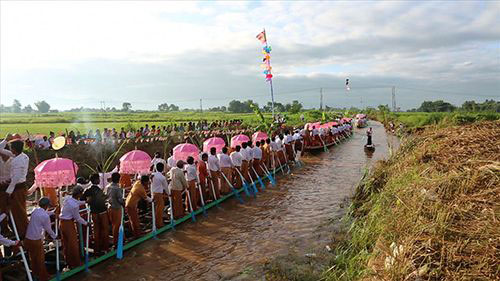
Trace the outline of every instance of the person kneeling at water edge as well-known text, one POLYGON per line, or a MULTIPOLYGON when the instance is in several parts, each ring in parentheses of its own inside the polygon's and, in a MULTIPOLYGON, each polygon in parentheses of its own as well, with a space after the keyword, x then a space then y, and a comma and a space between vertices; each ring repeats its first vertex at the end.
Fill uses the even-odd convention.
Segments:
POLYGON ((137 207, 138 207, 138 202, 142 199, 147 201, 150 203, 152 202, 152 198, 148 197, 145 189, 149 184, 149 176, 145 175, 140 177, 140 181, 136 181, 127 197, 125 205, 129 217, 130 223, 131 228, 135 238, 139 238, 143 233, 140 224, 137 207))
POLYGON ((172 201, 174 219, 180 219, 185 215, 183 206, 182 197, 182 192, 189 187, 188 185, 183 172, 184 163, 182 160, 178 160, 176 166, 169 171, 168 175, 171 181, 170 184, 170 191, 172 195, 172 201))

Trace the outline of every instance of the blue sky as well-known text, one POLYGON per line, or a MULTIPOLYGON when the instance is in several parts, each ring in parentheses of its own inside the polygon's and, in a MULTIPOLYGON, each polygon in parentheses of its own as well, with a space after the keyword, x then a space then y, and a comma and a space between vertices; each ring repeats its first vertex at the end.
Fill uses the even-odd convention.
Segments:
POLYGON ((368 1, 330 2, 313 1, 259 2, 217 1, 213 2, 109 1, 1 1, 0 34, 0 102, 9 106, 16 97, 24 105, 43 99, 59 110, 80 107, 100 107, 100 101, 105 101, 107 106, 121 107, 122 102, 131 102, 134 109, 155 109, 159 103, 175 103, 182 107, 198 108, 201 97, 206 107, 225 105, 232 99, 253 99, 264 105, 269 99, 269 88, 261 72, 261 45, 254 37, 265 26, 271 46, 276 98, 280 103, 298 99, 308 107, 319 106, 319 87, 324 87, 324 103, 331 106, 373 106, 390 103, 391 85, 396 86, 398 104, 404 109, 418 106, 424 100, 444 99, 459 105, 466 100, 500 99, 500 1, 421 1, 413 2, 395 1, 373 2, 368 1), (352 90, 348 93, 343 89, 345 78, 350 78, 352 90))

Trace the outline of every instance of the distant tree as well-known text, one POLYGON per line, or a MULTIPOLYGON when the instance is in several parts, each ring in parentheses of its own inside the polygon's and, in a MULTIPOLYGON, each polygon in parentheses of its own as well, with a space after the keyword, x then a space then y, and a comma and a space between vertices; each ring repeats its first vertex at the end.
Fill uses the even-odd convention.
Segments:
POLYGON ((11 108, 7 106, 5 106, 2 104, 0 104, 0 112, 4 113, 8 113, 11 112, 11 108))
POLYGON ((49 112, 50 108, 50 105, 45 101, 38 101, 34 103, 40 113, 45 113, 49 112))
POLYGON ((122 111, 126 112, 130 110, 132 107, 131 103, 127 102, 123 102, 122 107, 122 111))
POLYGON ((163 103, 163 104, 158 105, 158 111, 164 112, 168 112, 169 110, 169 105, 167 103, 163 103))
POLYGON ((14 98, 13 104, 11 108, 12 112, 15 113, 20 113, 21 111, 21 104, 19 100, 15 99, 14 98))
POLYGON ((384 112, 389 112, 390 110, 388 105, 387 104, 385 105, 380 105, 377 107, 379 111, 384 112))
POLYGON ((33 107, 32 109, 31 104, 30 106, 29 104, 25 106, 22 111, 25 113, 32 113, 33 111, 33 107))
POLYGON ((233 100, 229 103, 228 107, 228 111, 229 111, 233 113, 241 113, 242 111, 243 106, 244 106, 242 102, 238 100, 233 100))
POLYGON ((289 110, 286 111, 289 111, 291 113, 297 113, 301 111, 303 107, 303 106, 299 101, 295 100, 293 100, 289 110))
POLYGON ((456 107, 449 103, 442 100, 439 100, 435 101, 424 101, 419 108, 418 111, 423 112, 449 112, 453 111, 457 108, 456 107))
POLYGON ((179 111, 179 107, 173 104, 170 104, 169 107, 169 111, 179 111))

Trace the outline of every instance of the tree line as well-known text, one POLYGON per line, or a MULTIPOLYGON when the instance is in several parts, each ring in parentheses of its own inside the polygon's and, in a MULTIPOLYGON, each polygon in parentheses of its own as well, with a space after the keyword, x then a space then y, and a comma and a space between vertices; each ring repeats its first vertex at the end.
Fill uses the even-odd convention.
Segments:
POLYGON ((424 101, 419 108, 408 110, 410 112, 451 112, 455 111, 478 112, 482 112, 486 111, 491 112, 500 112, 500 102, 493 100, 494 99, 488 100, 488 99, 483 102, 479 103, 475 101, 466 101, 459 107, 455 106, 448 102, 442 100, 432 101, 424 101))

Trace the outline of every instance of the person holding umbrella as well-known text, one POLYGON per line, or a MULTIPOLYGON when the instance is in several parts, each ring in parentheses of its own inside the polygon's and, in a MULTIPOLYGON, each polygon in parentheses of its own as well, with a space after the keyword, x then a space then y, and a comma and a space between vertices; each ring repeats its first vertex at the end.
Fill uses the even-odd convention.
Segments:
POLYGON ((57 237, 51 227, 50 216, 55 214, 46 210, 51 206, 50 198, 44 197, 39 200, 38 205, 39 207, 34 210, 31 214, 30 221, 28 225, 26 235, 23 243, 29 255, 30 263, 33 274, 40 281, 45 281, 49 280, 49 275, 46 268, 45 263, 44 242, 43 244, 44 237, 44 233, 47 232, 54 241, 57 237))

